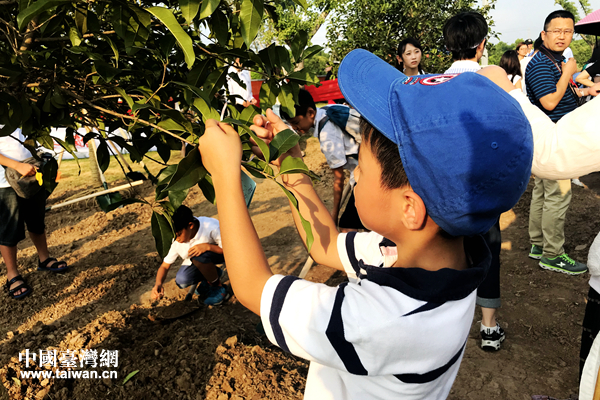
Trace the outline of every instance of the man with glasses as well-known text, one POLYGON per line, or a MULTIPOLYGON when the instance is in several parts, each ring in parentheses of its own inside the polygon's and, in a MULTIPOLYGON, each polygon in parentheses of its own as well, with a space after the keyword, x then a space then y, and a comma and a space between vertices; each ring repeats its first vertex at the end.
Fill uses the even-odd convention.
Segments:
MULTIPOLYGON (((579 96, 587 96, 588 89, 580 90, 571 83, 573 74, 577 72, 577 65, 574 58, 566 60, 563 53, 571 43, 574 31, 574 15, 566 10, 559 10, 551 13, 545 20, 544 29, 541 33, 543 44, 527 66, 525 74, 527 94, 531 102, 548 115, 553 122, 557 122, 566 114, 578 107, 579 96)), ((530 207, 529 230, 531 245, 529 257, 540 261, 539 264, 541 268, 573 275, 587 272, 587 266, 570 258, 565 252, 563 245, 565 241, 564 232, 565 216, 571 200, 571 180, 558 181, 536 178, 530 207)))

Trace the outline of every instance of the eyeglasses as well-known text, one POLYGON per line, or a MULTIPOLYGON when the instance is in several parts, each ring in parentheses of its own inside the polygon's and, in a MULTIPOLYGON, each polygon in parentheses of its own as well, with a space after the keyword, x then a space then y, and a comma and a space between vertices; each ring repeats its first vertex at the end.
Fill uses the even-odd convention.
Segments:
POLYGON ((555 35, 559 35, 564 33, 565 35, 570 36, 568 35, 573 35, 574 31, 575 30, 569 29, 562 30, 560 29, 553 29, 555 30, 546 31, 546 33, 555 35))

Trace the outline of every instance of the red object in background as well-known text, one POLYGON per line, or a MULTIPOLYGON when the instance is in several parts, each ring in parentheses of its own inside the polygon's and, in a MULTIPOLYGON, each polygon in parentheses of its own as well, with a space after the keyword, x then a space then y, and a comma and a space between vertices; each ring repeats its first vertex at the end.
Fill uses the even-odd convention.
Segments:
POLYGON ((312 86, 306 86, 305 88, 312 96, 316 104, 317 103, 322 102, 326 102, 330 103, 335 100, 339 100, 344 98, 339 88, 337 79, 334 80, 322 81, 320 87, 312 86))
MULTIPOLYGON (((308 90, 316 103, 325 102, 332 103, 336 100, 339 100, 344 98, 339 88, 337 80, 324 80, 325 76, 320 76, 321 86, 317 88, 316 86, 305 86, 306 90, 308 90)), ((263 80, 252 80, 252 90, 253 96, 257 101, 257 106, 259 106, 260 102, 259 98, 260 90, 263 80)))

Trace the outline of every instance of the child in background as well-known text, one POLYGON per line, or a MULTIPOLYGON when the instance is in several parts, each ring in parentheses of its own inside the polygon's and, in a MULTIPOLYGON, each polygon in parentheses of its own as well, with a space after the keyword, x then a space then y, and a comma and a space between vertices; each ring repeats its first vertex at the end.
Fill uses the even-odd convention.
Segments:
MULTIPOLYGON (((350 185, 354 186, 354 179, 353 172, 358 164, 359 143, 351 135, 344 132, 345 126, 337 126, 331 118, 322 123, 327 117, 326 107, 317 108, 311 95, 306 89, 300 89, 299 96, 299 101, 295 106, 296 115, 293 119, 283 111, 282 115, 297 132, 307 133, 314 127, 314 137, 319 138, 321 151, 325 156, 328 164, 334 174, 333 193, 333 207, 331 215, 337 225, 339 219, 339 227, 344 231, 364 229, 356 211, 354 193, 351 194, 344 212, 340 219, 339 214, 341 207, 345 176, 344 170, 350 171, 350 185)), ((348 121, 352 118, 358 119, 358 114, 344 105, 336 105, 335 107, 347 107, 349 113, 348 121)))
POLYGON ((163 284, 171 265, 180 257, 184 260, 176 276, 176 283, 181 289, 200 283, 195 293, 202 297, 207 296, 203 303, 207 305, 219 305, 229 299, 230 295, 220 281, 221 270, 215 266, 224 262, 219 225, 219 221, 215 219, 206 217, 194 217, 191 210, 182 204, 173 215, 173 222, 176 236, 167 255, 164 259, 157 273, 155 285, 152 292, 153 299, 160 299, 164 294, 163 284))
MULTIPOLYGON (((531 128, 516 101, 486 77, 473 73, 454 76, 408 78, 370 52, 355 50, 344 59, 339 70, 339 85, 345 97, 366 120, 361 127, 362 141, 355 186, 356 206, 363 224, 373 232, 341 233, 317 195, 308 176, 300 174, 283 175, 282 182, 296 197, 302 216, 311 224, 314 240, 310 253, 316 262, 343 271, 359 280, 333 287, 296 278, 272 274, 245 205, 240 180, 241 145, 238 133, 228 125, 209 120, 199 145, 203 163, 212 176, 216 192, 226 259, 231 281, 240 302, 261 317, 268 338, 284 350, 311 361, 305 391, 305 399, 446 399, 456 376, 474 315, 476 289, 486 275, 491 255, 481 236, 495 223, 500 214, 513 206, 526 188, 530 176, 533 147, 531 128)), ((266 117, 255 117, 253 130, 268 142, 287 126, 269 110, 266 117)), ((285 156, 302 157, 298 145, 272 163, 278 165, 285 156)), ((291 209, 301 237, 307 239, 298 214, 291 209)))

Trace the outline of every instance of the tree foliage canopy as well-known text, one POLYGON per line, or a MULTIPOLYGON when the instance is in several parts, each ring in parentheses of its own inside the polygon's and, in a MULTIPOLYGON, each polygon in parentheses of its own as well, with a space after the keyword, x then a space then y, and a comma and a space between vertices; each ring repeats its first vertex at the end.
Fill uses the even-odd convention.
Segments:
MULTIPOLYGON (((251 158, 249 139, 253 134, 246 127, 258 109, 248 108, 239 114, 223 89, 227 76, 239 81, 236 74, 229 74, 229 69, 238 59, 244 68, 261 73, 265 80, 260 91, 261 106, 264 110, 279 100, 283 109, 293 115, 299 84, 319 82, 314 74, 301 70, 293 72, 296 65, 320 51, 320 46, 307 47, 307 33, 300 33, 289 40, 289 48, 273 44, 259 51, 253 50, 252 45, 264 16, 277 17, 278 0, 32 0, 3 0, 0 9, 0 126, 0 136, 10 135, 19 126, 27 138, 26 144, 31 150, 42 146, 53 150, 52 127, 67 127, 66 141, 57 140, 63 147, 74 155, 74 134, 79 127, 93 128, 83 140, 98 139, 97 159, 102 170, 106 170, 111 159, 109 139, 128 150, 132 161, 139 162, 154 145, 166 166, 171 150, 181 148, 181 141, 194 146, 203 133, 205 119, 225 117, 237 126, 244 142, 246 168, 258 177, 273 177, 274 173, 264 161, 251 158), (118 127, 130 133, 130 141, 116 134, 118 127)), ((153 207, 152 228, 160 254, 168 250, 173 234, 169 217, 185 198, 191 186, 199 185, 209 199, 214 201, 210 178, 202 166, 198 151, 191 151, 179 164, 166 167, 158 176, 155 201, 149 204, 153 207)), ((264 150, 267 160, 286 150, 272 144, 264 150)), ((310 173, 304 164, 297 164, 295 169, 310 173)), ((298 5, 306 7, 305 0, 295 0, 298 5)), ((295 140, 291 134, 286 146, 295 140)))
POLYGON ((477 8, 477 1, 463 0, 443 0, 421 1, 397 0, 350 0, 341 4, 333 15, 329 25, 328 34, 329 46, 335 59, 340 60, 349 52, 356 48, 362 48, 372 52, 394 64, 397 45, 403 38, 412 37, 420 41, 424 50, 422 65, 427 72, 443 72, 451 63, 451 57, 445 49, 442 30, 446 21, 455 14, 470 9, 480 12, 486 19, 490 27, 494 24, 489 15, 489 11, 494 8, 495 1, 490 1, 490 5, 477 8))

